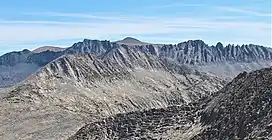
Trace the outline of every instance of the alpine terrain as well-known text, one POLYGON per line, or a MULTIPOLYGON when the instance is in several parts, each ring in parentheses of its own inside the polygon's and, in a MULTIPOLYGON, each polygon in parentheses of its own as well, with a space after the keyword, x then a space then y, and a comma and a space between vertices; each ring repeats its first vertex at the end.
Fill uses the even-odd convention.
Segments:
POLYGON ((272 102, 272 67, 248 73, 245 72, 240 74, 231 82, 215 94, 215 98, 211 99, 207 98, 196 103, 191 103, 186 105, 174 106, 158 109, 154 109, 143 111, 139 111, 123 114, 118 114, 112 117, 109 117, 99 121, 88 124, 81 128, 70 140, 101 139, 178 139, 204 140, 233 139, 272 139, 272 116, 271 112, 272 102))
POLYGON ((266 47, 252 44, 239 46, 229 45, 224 47, 220 42, 215 46, 209 46, 201 40, 191 40, 174 45, 145 43, 133 38, 129 37, 115 42, 85 39, 63 50, 48 50, 33 52, 27 50, 7 53, 0 57, 0 123, 0 139, 7 139, 11 140, 24 139, 54 140, 59 139, 204 139, 267 138, 271 137, 271 116, 270 112, 271 104, 271 68, 263 69, 248 73, 244 72, 271 66, 272 61, 272 50, 266 47), (238 75, 233 81, 229 80, 238 75))
MULTIPOLYGON (((3 122, 0 127, 0 139, 58 139, 67 138, 77 131, 85 123, 94 121, 119 113, 124 113, 155 108, 164 108, 168 106, 186 104, 204 97, 209 97, 213 92, 217 91, 225 85, 224 80, 171 62, 166 59, 162 59, 148 52, 143 52, 136 48, 132 48, 125 45, 117 45, 107 52, 100 55, 93 55, 89 53, 81 54, 83 53, 67 54, 62 56, 46 65, 37 72, 28 77, 25 81, 9 89, 1 99, 0 106, 1 110, 0 121, 3 122), (13 124, 11 128, 10 124, 13 124)), ((97 52, 105 51, 101 48, 97 52)), ((68 51, 76 51, 74 49, 68 51)), ((82 50, 77 48, 80 52, 82 50)))

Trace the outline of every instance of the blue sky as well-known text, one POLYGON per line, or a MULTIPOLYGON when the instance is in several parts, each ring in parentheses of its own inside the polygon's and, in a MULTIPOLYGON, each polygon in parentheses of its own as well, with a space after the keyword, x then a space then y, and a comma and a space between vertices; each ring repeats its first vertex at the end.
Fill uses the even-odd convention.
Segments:
POLYGON ((225 44, 248 44, 250 43, 271 46, 271 0, 230 0, 226 1, 212 0, 101 0, 97 1, 89 0, 48 0, 44 1, 36 0, 10 0, 6 1, 1 1, 0 10, 0 54, 12 51, 21 50, 25 48, 32 49, 45 45, 65 46, 69 47, 75 42, 85 39, 84 38, 105 40, 118 40, 128 36, 135 37, 145 42, 160 43, 176 43, 192 39, 202 39, 209 45, 215 44, 219 41, 225 44))

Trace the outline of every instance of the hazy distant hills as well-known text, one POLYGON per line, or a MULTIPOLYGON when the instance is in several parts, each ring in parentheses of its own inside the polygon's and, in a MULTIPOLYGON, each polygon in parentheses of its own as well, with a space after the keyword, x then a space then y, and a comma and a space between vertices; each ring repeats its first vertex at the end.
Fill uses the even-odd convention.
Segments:
POLYGON ((53 60, 65 54, 69 54, 90 53, 96 56, 104 55, 116 47, 124 45, 135 48, 143 52, 148 52, 157 56, 160 58, 164 58, 180 65, 187 65, 194 69, 216 75, 222 78, 229 80, 234 77, 240 72, 245 70, 249 71, 270 66, 271 66, 272 50, 266 47, 252 44, 239 46, 240 45, 230 45, 224 46, 220 43, 218 43, 214 46, 209 46, 201 40, 191 40, 174 45, 145 43, 130 37, 124 39, 116 42, 93 40, 85 39, 81 42, 76 43, 67 49, 51 47, 42 47, 33 52, 26 50, 19 52, 14 52, 8 53, 0 57, 0 86, 7 86, 15 84, 23 80, 28 76, 53 60), (26 66, 30 69, 22 70, 17 69, 22 66, 21 65, 26 66))

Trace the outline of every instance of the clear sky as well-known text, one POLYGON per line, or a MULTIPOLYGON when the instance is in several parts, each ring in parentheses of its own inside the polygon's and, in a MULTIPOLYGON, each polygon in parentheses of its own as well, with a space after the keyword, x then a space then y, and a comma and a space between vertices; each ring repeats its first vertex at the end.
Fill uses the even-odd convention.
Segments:
POLYGON ((248 44, 250 43, 271 46, 271 0, 2 0, 0 7, 0 54, 11 51, 20 50, 27 48, 31 50, 40 46, 46 45, 65 46, 69 47, 75 42, 85 39, 84 38, 105 40, 118 40, 128 36, 135 37, 145 42, 158 43, 176 43, 192 39, 201 39, 210 45, 215 44, 219 41, 225 44, 248 44))

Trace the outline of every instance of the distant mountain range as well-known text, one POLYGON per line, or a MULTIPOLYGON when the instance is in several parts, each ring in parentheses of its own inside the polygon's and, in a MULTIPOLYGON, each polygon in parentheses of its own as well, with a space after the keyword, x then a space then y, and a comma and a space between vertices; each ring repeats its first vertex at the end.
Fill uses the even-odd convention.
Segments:
POLYGON ((191 40, 174 45, 145 43, 131 37, 115 42, 94 40, 85 39, 81 42, 76 43, 67 49, 51 47, 43 47, 33 51, 25 50, 18 52, 7 53, 0 57, 0 87, 13 85, 23 80, 31 74, 55 59, 63 55, 68 54, 90 53, 96 56, 101 56, 109 52, 116 47, 125 45, 132 47, 141 51, 150 53, 159 57, 167 59, 179 65, 187 65, 192 68, 215 75, 228 80, 234 77, 240 72, 244 70, 249 71, 264 67, 271 66, 272 54, 272 50, 266 47, 252 44, 239 46, 240 45, 228 45, 224 47, 222 43, 218 43, 214 46, 209 46, 201 40, 191 40), (27 65, 28 69, 20 68, 22 64, 23 68, 27 65))

